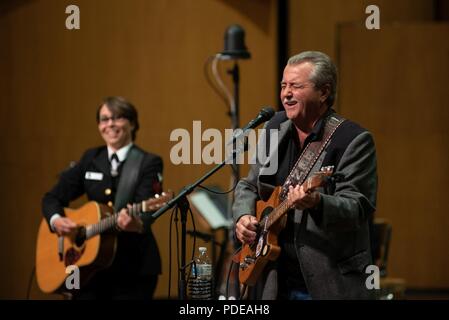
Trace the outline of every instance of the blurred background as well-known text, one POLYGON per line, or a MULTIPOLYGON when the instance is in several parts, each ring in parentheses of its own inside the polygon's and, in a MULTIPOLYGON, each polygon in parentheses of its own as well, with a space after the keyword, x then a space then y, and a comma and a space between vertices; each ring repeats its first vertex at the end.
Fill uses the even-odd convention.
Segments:
MULTIPOLYGON (((37 231, 41 218, 41 197, 57 180, 59 173, 79 158, 84 150, 102 143, 95 121, 95 111, 104 96, 121 95, 133 102, 139 111, 140 128, 136 141, 138 145, 164 157, 164 187, 177 192, 213 167, 206 165, 173 165, 170 160, 170 151, 175 143, 170 141, 170 132, 179 127, 192 132, 192 120, 201 120, 203 132, 206 128, 231 129, 228 107, 207 82, 204 70, 209 57, 223 50, 223 37, 227 27, 236 23, 244 28, 246 44, 252 59, 240 60, 240 125, 244 125, 257 114, 262 106, 270 105, 279 109, 279 84, 283 68, 289 56, 305 50, 323 51, 334 60, 339 70, 339 81, 336 108, 343 116, 358 122, 373 133, 377 147, 379 183, 377 219, 379 227, 379 258, 386 272, 383 280, 404 298, 449 297, 449 218, 447 197, 449 170, 449 109, 447 95, 449 88, 449 0, 444 0, 188 0, 69 0, 1 0, 0 5, 0 111, 2 123, 0 169, 1 184, 0 200, 3 205, 0 228, 0 299, 58 299, 40 291, 33 275, 37 231), (66 7, 73 4, 80 8, 80 30, 66 29, 66 7), (380 10, 380 30, 368 30, 364 23, 370 14, 365 12, 367 5, 377 5, 380 10)), ((156 292, 156 298, 168 298, 170 214, 166 213, 152 225, 162 256, 163 270, 156 292)), ((226 166, 206 182, 229 190, 232 170, 226 166)), ((218 67, 226 86, 232 91, 232 80, 228 72, 236 61, 221 61, 218 67)), ((211 230, 210 225, 196 212, 198 230, 222 238, 224 232, 211 230)), ((177 266, 172 262, 171 298, 177 295, 177 266)), ((86 199, 79 199, 72 207, 79 207, 86 199)), ((192 239, 188 237, 188 253, 190 258, 192 239)), ((245 175, 249 167, 242 165, 240 174, 245 175)), ((173 261, 177 258, 176 250, 172 250, 173 261)), ((197 239, 196 247, 204 240, 197 239)))

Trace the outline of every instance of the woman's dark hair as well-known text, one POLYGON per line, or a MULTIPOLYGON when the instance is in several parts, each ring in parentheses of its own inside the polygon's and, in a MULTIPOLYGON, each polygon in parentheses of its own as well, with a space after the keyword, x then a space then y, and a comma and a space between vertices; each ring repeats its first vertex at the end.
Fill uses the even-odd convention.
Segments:
POLYGON ((135 141, 137 132, 139 128, 138 115, 137 111, 133 105, 128 101, 122 97, 113 96, 109 97, 106 97, 98 107, 96 115, 96 120, 98 124, 100 120, 100 111, 103 105, 106 105, 114 117, 122 117, 129 120, 129 121, 133 127, 132 132, 132 141, 135 141))

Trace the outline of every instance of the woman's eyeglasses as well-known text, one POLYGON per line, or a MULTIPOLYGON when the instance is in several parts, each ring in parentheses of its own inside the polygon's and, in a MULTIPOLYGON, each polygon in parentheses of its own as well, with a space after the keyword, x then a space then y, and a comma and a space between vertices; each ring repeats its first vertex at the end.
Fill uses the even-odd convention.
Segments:
POLYGON ((108 117, 106 116, 102 116, 99 118, 99 122, 105 124, 109 122, 109 120, 112 120, 113 122, 118 121, 120 121, 126 118, 122 117, 124 116, 119 115, 115 115, 113 116, 108 117))

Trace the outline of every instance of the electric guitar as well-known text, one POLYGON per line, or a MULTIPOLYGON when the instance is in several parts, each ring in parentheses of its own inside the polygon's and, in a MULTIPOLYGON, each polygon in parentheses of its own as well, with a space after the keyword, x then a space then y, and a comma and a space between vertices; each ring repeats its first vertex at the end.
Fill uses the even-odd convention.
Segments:
MULTIPOLYGON (((275 188, 269 199, 265 202, 261 200, 257 201, 256 206, 256 217, 258 221, 256 241, 251 244, 247 244, 243 245, 241 251, 236 254, 233 260, 239 264, 239 280, 242 285, 254 286, 261 273, 268 262, 276 260, 280 253, 281 249, 278 244, 278 235, 285 225, 285 221, 282 219, 288 211, 294 207, 287 199, 281 202, 279 196, 282 187, 280 186, 275 188)), ((321 170, 310 177, 302 184, 305 192, 311 192, 317 188, 327 184, 333 172, 333 167, 323 167, 321 170)))
MULTIPOLYGON (((94 201, 90 201, 76 210, 68 208, 64 209, 65 216, 75 222, 78 226, 75 232, 69 236, 59 236, 50 230, 46 219, 41 221, 38 233, 36 251, 36 274, 37 282, 41 290, 46 293, 55 292, 62 288, 68 274, 67 267, 75 265, 79 267, 81 284, 83 285, 88 282, 95 272, 111 265, 115 257, 117 236, 114 231, 117 224, 118 213, 114 213, 113 208, 94 201)), ((173 192, 168 192, 133 205, 129 212, 130 216, 140 216, 158 209, 173 197, 173 192)))

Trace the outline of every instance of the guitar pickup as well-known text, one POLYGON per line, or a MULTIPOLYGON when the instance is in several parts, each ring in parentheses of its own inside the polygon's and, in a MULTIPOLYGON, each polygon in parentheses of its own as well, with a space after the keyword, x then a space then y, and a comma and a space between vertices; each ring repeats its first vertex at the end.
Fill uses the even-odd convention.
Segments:
POLYGON ((248 268, 250 264, 251 264, 255 263, 256 259, 249 256, 247 256, 242 260, 244 261, 240 263, 239 268, 242 270, 244 270, 248 268))

